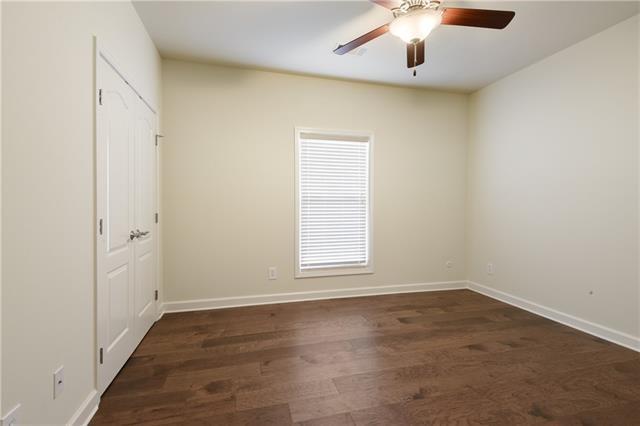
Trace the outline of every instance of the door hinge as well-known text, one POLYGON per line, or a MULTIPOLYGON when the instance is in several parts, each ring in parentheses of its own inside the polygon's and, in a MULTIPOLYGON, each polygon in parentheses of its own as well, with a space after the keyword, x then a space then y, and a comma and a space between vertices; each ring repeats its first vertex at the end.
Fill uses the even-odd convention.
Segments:
POLYGON ((99 220, 99 234, 102 235, 103 233, 103 220, 101 217, 99 220))
POLYGON ((158 146, 159 138, 163 138, 164 136, 160 134, 156 134, 155 139, 155 146, 158 146))
POLYGON ((102 105, 102 89, 99 89, 98 94, 99 105, 102 105))
POLYGON ((100 364, 103 364, 103 348, 100 348, 99 351, 99 360, 100 364))
POLYGON ((158 295, 158 290, 155 290, 155 300, 157 301, 159 296, 158 295))
POLYGON ((159 214, 157 213, 155 213, 155 222, 156 224, 159 223, 159 214))

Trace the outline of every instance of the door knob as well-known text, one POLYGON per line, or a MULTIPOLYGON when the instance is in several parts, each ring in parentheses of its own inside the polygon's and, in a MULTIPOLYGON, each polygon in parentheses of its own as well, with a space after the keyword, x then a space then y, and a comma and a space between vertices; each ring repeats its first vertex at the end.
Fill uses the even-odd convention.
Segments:
POLYGON ((138 239, 145 236, 149 234, 150 231, 141 231, 138 229, 134 230, 136 231, 130 231, 130 235, 129 236, 130 240, 138 239))

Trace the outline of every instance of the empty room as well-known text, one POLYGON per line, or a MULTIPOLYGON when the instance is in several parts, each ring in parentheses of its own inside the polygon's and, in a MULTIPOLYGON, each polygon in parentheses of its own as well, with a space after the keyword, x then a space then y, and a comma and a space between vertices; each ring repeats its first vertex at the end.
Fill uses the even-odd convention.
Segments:
POLYGON ((640 425, 640 2, 634 1, 274 0, 252 1, 1 1, 0 425, 521 425, 640 425))

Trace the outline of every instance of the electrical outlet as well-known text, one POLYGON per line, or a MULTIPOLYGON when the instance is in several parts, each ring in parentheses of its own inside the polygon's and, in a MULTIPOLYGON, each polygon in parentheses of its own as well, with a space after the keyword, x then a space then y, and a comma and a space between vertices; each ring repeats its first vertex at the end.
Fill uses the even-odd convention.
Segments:
POLYGON ((53 374, 54 385, 53 390, 53 398, 55 399, 59 397, 62 393, 64 389, 64 366, 60 366, 53 374))
POLYGON ((18 411, 20 407, 20 404, 18 404, 4 416, 1 421, 1 425, 4 426, 16 426, 18 423, 18 411))
POLYGON ((277 278, 277 268, 274 266, 268 268, 268 279, 271 280, 276 280, 277 278))
POLYGON ((487 274, 492 275, 494 274, 494 267, 493 263, 487 263, 486 270, 487 274))
POLYGON ((450 260, 445 263, 446 268, 449 269, 453 268, 454 264, 453 261, 450 260))

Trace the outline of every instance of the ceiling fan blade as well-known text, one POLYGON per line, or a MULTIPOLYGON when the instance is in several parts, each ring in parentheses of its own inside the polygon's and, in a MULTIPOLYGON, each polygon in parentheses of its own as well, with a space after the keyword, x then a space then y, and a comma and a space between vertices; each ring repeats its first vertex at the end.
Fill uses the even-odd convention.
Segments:
POLYGON ((409 43, 406 45, 407 55, 407 68, 413 68, 424 63, 425 59, 425 42, 424 40, 416 44, 409 43))
POLYGON ((342 55, 382 35, 389 31, 389 25, 385 24, 343 45, 339 45, 333 52, 339 55, 342 55))
POLYGON ((402 0, 368 0, 371 2, 386 8, 391 9, 397 8, 402 4, 402 0))
POLYGON ((452 25, 478 27, 496 29, 503 29, 509 24, 515 15, 515 12, 511 11, 488 10, 478 9, 454 8, 446 8, 443 13, 441 25, 452 25))

